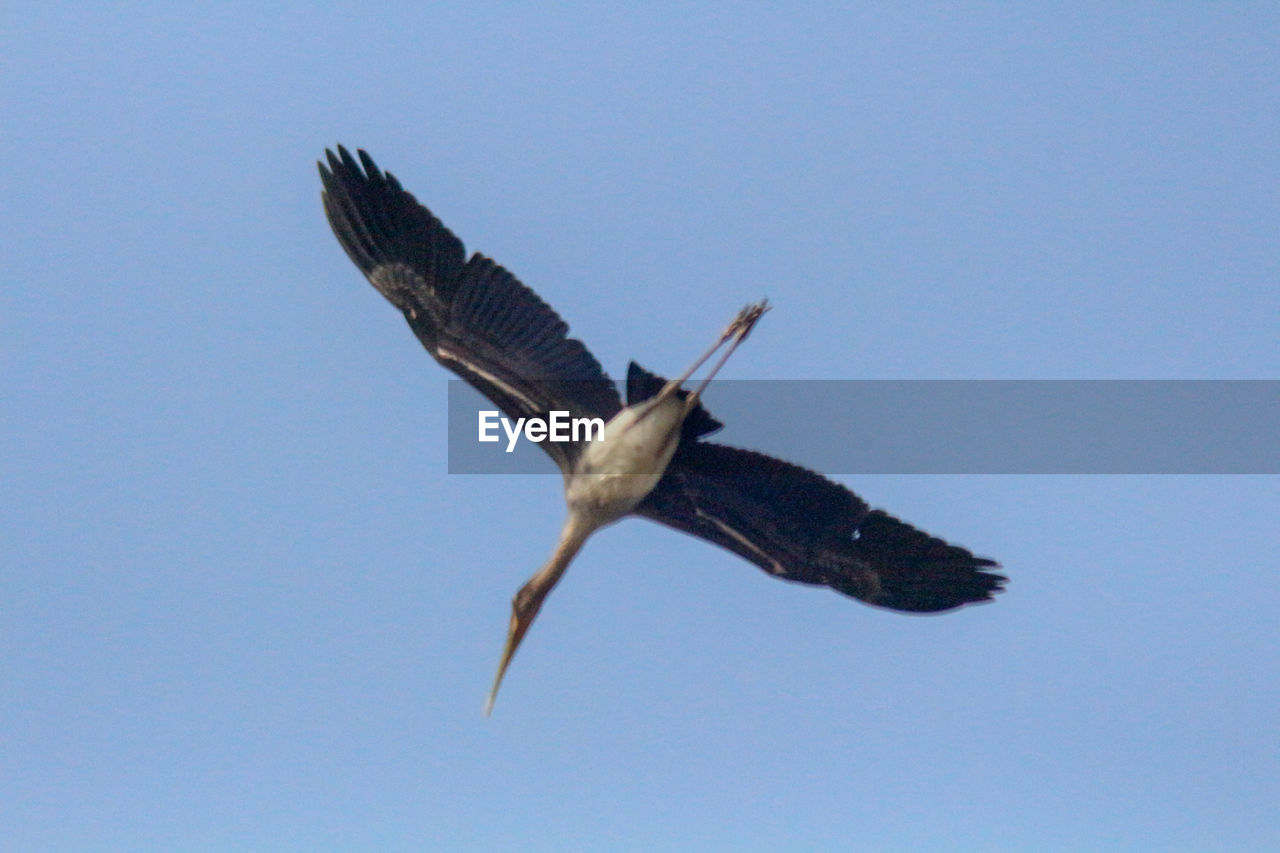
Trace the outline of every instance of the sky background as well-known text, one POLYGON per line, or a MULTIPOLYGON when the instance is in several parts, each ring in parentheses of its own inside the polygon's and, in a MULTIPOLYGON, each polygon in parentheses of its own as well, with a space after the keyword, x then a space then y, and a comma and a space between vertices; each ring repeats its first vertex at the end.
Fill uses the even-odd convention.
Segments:
MULTIPOLYGON (((597 534, 554 594, 513 665, 491 720, 480 713, 506 630, 511 595, 549 554, 564 513, 559 477, 446 475, 446 373, 344 256, 323 218, 314 161, 335 142, 367 149, 474 249, 498 259, 555 306, 614 376, 634 357, 655 371, 679 371, 743 303, 767 294, 775 306, 723 374, 750 379, 1280 378, 1280 10, 1272 3, 892 5, 892 11, 789 4, 610 5, 122 4, 7 2, 0 14, 0 255, 0 848, 8 850, 1259 850, 1280 845, 1280 481, 1274 476, 865 476, 840 478, 872 504, 1003 563, 1012 582, 998 603, 931 618, 877 611, 825 590, 783 584, 716 547, 636 519, 597 534)), ((759 447, 797 459, 804 448, 759 447)))

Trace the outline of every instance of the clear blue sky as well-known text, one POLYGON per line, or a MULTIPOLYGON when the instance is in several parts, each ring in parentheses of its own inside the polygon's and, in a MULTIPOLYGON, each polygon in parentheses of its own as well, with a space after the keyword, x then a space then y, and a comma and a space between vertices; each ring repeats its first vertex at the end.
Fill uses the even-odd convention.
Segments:
POLYGON ((614 375, 634 356, 660 372, 682 368, 740 304, 766 294, 776 306, 725 372, 737 378, 1275 378, 1280 376, 1280 11, 1272 4, 911 5, 880 12, 766 4, 502 7, 350 4, 5 4, 0 29, 0 251, 0 848, 8 850, 1257 850, 1280 845, 1280 485, 1275 477, 845 477, 871 503, 1004 563, 1012 583, 999 603, 930 619, 876 611, 826 591, 782 584, 714 546, 632 519, 590 541, 516 658, 493 718, 480 715, 516 588, 548 555, 564 511, 558 477, 447 476, 443 442, 447 376, 343 255, 323 219, 314 162, 327 145, 365 146, 474 248, 499 259, 556 307, 614 375))

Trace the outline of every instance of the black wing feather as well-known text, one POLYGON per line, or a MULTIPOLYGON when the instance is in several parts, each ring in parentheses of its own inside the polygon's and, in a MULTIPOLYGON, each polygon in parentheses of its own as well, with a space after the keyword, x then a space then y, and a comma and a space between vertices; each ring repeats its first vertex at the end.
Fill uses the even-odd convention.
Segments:
MULTIPOLYGON (((443 365, 470 382, 512 418, 543 416, 553 410, 567 410, 574 416, 610 418, 622 408, 619 393, 598 362, 579 340, 567 337, 568 326, 551 307, 504 268, 478 253, 466 261, 463 243, 389 173, 383 173, 365 151, 359 151, 359 162, 341 145, 336 155, 327 151, 327 164, 318 165, 324 186, 323 202, 331 227, 350 258, 389 301, 401 310, 421 343, 443 365)), ((544 442, 540 444, 565 469, 582 450, 576 444, 544 442)))
POLYGON ((358 151, 363 169, 343 146, 338 146, 338 156, 326 150, 328 169, 321 163, 320 172, 325 189, 322 197, 331 227, 351 259, 370 278, 380 268, 402 263, 413 270, 434 293, 434 299, 445 305, 449 304, 466 259, 463 243, 409 193, 403 190, 398 181, 391 173, 382 173, 364 150, 358 151))
POLYGON ((683 442, 663 478, 637 509, 636 513, 725 547, 781 579, 826 586, 873 605, 908 612, 937 612, 988 599, 1001 590, 1005 577, 982 570, 998 564, 928 535, 868 505, 852 491, 816 473, 757 452, 701 441, 683 442))

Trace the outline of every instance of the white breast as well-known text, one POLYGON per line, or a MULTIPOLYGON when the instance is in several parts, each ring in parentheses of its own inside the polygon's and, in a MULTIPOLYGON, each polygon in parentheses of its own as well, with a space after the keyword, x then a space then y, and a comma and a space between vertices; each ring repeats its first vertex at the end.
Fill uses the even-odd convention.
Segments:
POLYGON ((615 520, 633 509, 655 486, 668 466, 678 444, 680 428, 685 415, 683 402, 673 394, 658 402, 648 401, 625 408, 606 424, 601 440, 589 442, 566 485, 566 499, 572 511, 585 512, 602 524, 615 520))

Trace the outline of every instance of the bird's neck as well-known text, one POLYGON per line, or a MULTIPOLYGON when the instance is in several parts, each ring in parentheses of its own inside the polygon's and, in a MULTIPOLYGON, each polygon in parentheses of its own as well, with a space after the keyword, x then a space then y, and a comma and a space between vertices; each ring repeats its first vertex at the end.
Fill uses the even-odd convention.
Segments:
POLYGON ((544 598, 558 582, 591 533, 598 527, 580 514, 571 511, 563 527, 555 549, 545 565, 534 575, 526 585, 526 589, 536 589, 539 593, 539 599, 544 598))

